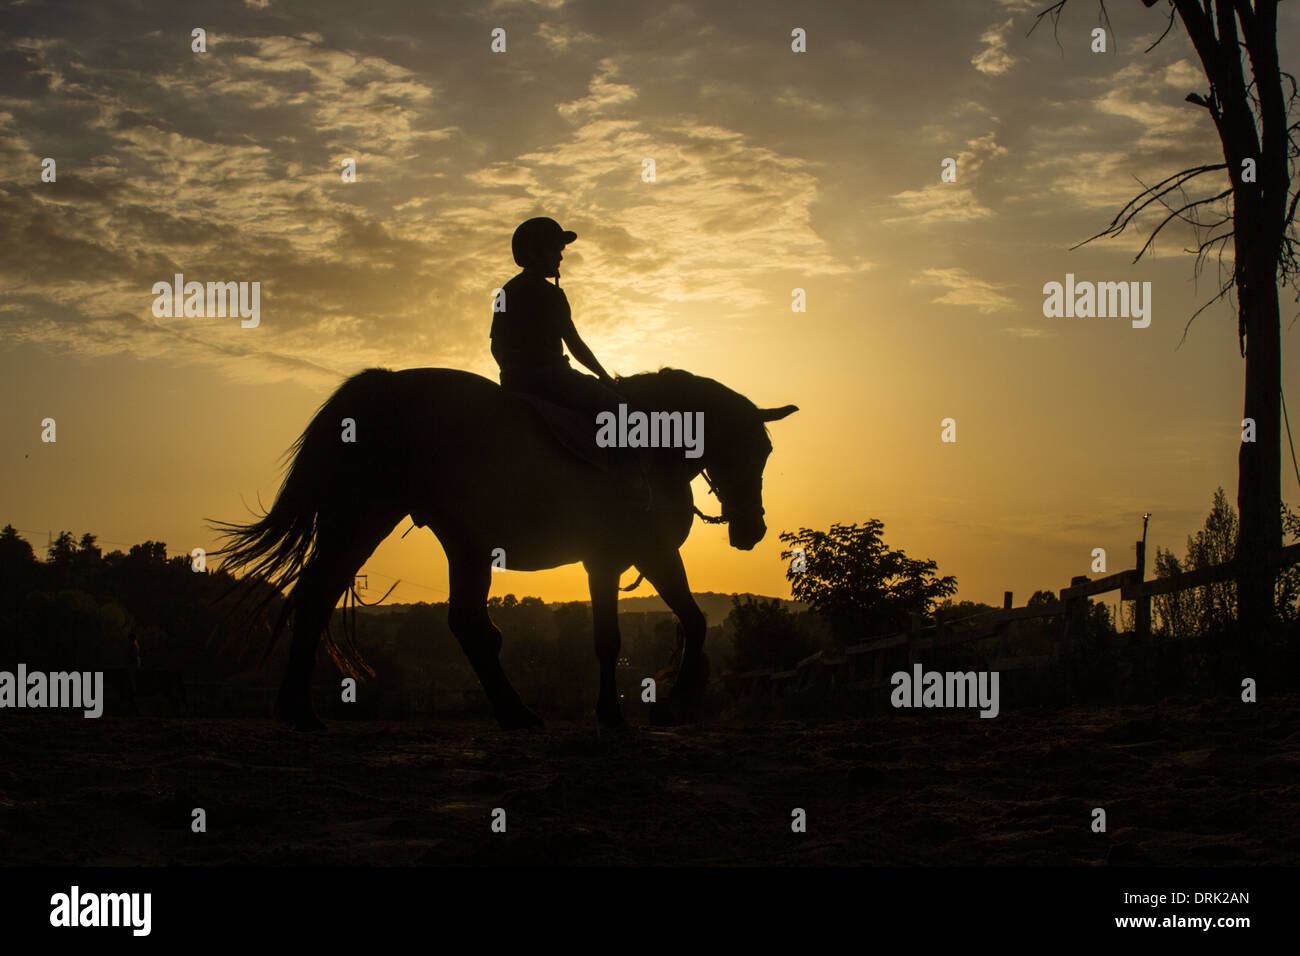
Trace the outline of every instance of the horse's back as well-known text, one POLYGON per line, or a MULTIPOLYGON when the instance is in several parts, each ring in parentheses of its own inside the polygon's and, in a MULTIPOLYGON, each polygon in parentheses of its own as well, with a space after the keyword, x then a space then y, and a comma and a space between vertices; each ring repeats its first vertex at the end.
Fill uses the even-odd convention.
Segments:
POLYGON ((437 461, 444 467, 446 452, 454 448, 461 462, 478 461, 493 468, 509 463, 511 472, 520 460, 531 460, 544 467, 558 453, 567 458, 540 412, 521 396, 513 394, 485 376, 458 369, 431 367, 388 371, 358 385, 373 401, 373 406, 386 412, 395 409, 385 444, 403 447, 415 460, 437 461))
POLYGON ((469 395, 477 394, 485 398, 490 395, 497 395, 502 392, 501 386, 482 375, 460 369, 436 367, 424 367, 396 370, 381 370, 387 373, 392 387, 405 390, 426 391, 436 393, 455 393, 469 395))

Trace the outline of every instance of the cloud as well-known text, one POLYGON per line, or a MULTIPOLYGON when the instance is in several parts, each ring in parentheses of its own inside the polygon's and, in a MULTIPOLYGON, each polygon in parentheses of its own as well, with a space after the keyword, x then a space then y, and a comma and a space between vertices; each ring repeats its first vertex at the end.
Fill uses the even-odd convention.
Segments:
POLYGON ((970 62, 979 72, 991 75, 1002 75, 1009 71, 1017 61, 1007 50, 1007 40, 1014 23, 1011 17, 1002 23, 989 28, 980 36, 980 42, 985 44, 985 48, 973 57, 970 62))
MULTIPOLYGON (((510 275, 509 236, 514 224, 534 214, 554 214, 583 237, 566 259, 566 285, 583 328, 600 331, 602 344, 628 356, 643 350, 647 335, 680 325, 682 310, 718 313, 734 323, 769 308, 774 265, 806 277, 853 274, 867 264, 837 259, 811 223, 821 184, 815 164, 764 145, 723 123, 648 108, 613 57, 598 61, 576 94, 547 103, 531 136, 500 135, 498 117, 472 102, 448 102, 438 82, 372 50, 336 45, 317 31, 242 38, 231 28, 205 54, 126 62, 92 43, 75 54, 60 41, 18 39, 33 72, 60 91, 60 109, 22 121, 0 98, 1 154, 17 168, 39 170, 33 147, 73 117, 82 123, 75 155, 60 159, 59 182, 0 187, 0 308, 29 318, 0 330, 0 338, 42 341, 63 350, 157 356, 228 366, 240 379, 333 376, 339 368, 420 362, 478 368, 490 363, 485 333, 491 290, 510 275), (215 320, 154 320, 151 285, 179 273, 197 281, 261 281, 263 325, 250 331, 215 320), (338 172, 345 157, 357 161, 357 183, 344 184, 338 172), (658 182, 641 182, 642 158, 657 162, 658 182)), ((539 31, 546 42, 588 34, 567 28, 539 31)))
POLYGON ((590 44, 598 41, 592 34, 572 28, 560 28, 550 22, 542 22, 537 26, 536 34, 549 48, 557 52, 567 52, 576 44, 590 44))
MULTIPOLYGON (((997 144, 994 133, 990 132, 967 142, 966 147, 955 155, 957 181, 950 183, 935 181, 919 189, 905 190, 889 197, 904 211, 903 215, 883 220, 886 224, 902 223, 920 224, 968 222, 990 218, 994 215, 993 210, 976 197, 973 187, 978 180, 980 170, 987 161, 1006 155, 1007 150, 997 144)), ((932 176, 937 180, 941 171, 937 163, 932 176)))
POLYGON ((1136 144, 1141 149, 1165 149, 1186 145, 1189 134, 1199 127, 1204 112, 1180 100, 1171 102, 1166 80, 1143 65, 1135 63, 1123 68, 1108 80, 1109 87, 1095 99, 1095 109, 1102 114, 1121 117, 1134 121, 1143 128, 1136 144))
POLYGON ((972 306, 982 313, 991 313, 1012 308, 1015 304, 1013 300, 1001 293, 999 289, 1006 288, 1006 284, 995 284, 973 276, 963 268, 933 269, 923 270, 920 274, 921 278, 911 280, 915 284, 933 284, 949 289, 944 295, 932 300, 936 303, 961 306, 972 306))
POLYGON ((576 121, 588 116, 607 111, 614 107, 625 105, 636 98, 636 91, 629 85, 617 82, 613 79, 619 72, 614 60, 607 58, 600 61, 598 71, 589 84, 587 95, 576 100, 560 104, 557 109, 561 116, 576 121))
POLYGON ((1202 88, 1207 84, 1203 70, 1185 59, 1181 59, 1165 67, 1163 74, 1163 81, 1168 85, 1184 89, 1188 91, 1194 88, 1202 88))
MULTIPOLYGON (((1079 95, 1071 99, 1043 101, 1044 114, 1023 165, 1021 180, 1033 186, 1018 196, 1030 216, 1055 220, 1064 206, 1089 213, 1075 241, 1099 232, 1121 208, 1145 189, 1181 169, 1215 161, 1219 152, 1210 122, 1203 111, 1183 102, 1173 89, 1184 89, 1195 71, 1185 59, 1164 66, 1133 63, 1116 72, 1078 83, 1079 95), (1042 202, 1044 196, 1054 197, 1052 202, 1042 202)), ((1170 212, 1158 202, 1151 205, 1120 237, 1106 239, 1105 250, 1136 255, 1152 229, 1170 212)), ((1188 182, 1187 200, 1215 194, 1227 186, 1226 173, 1208 173, 1188 182)), ((1194 236, 1184 225, 1174 224, 1162 232, 1157 248, 1183 249, 1194 236)), ((1166 198, 1184 202, 1176 192, 1166 198)), ((1202 210, 1210 216, 1214 206, 1202 210)))
POLYGON ((839 261, 811 225, 811 210, 820 189, 812 164, 757 145, 737 130, 693 120, 655 118, 628 107, 639 97, 612 59, 600 63, 585 98, 556 107, 561 116, 578 123, 566 138, 512 159, 510 168, 528 170, 530 206, 520 205, 520 216, 544 209, 572 210, 572 218, 561 220, 581 236, 565 257, 582 281, 573 300, 614 351, 633 351, 648 332, 668 328, 685 308, 720 310, 732 321, 768 307, 767 279, 775 266, 798 270, 798 276, 843 275, 866 267, 839 261), (642 159, 655 160, 656 181, 642 182, 642 159), (636 303, 636 326, 626 323, 630 302, 636 303))
MULTIPOLYGON (((59 125, 69 116, 86 115, 80 137, 59 148, 59 180, 0 189, 0 273, 10 294, 5 304, 25 303, 30 319, 19 329, 9 325, 0 335, 98 355, 100 350, 222 364, 264 368, 268 376, 315 374, 337 367, 337 356, 381 358, 403 313, 415 321, 420 309, 382 277, 401 268, 416 276, 426 255, 423 245, 357 212, 339 176, 339 159, 356 158, 361 182, 377 180, 412 155, 450 139, 455 131, 433 123, 434 88, 407 70, 380 57, 324 47, 319 35, 242 38, 226 35, 207 53, 155 68, 145 50, 137 63, 102 56, 92 43, 73 61, 57 42, 20 38, 14 43, 61 94, 60 109, 27 119, 27 133, 60 144, 59 125), (152 318, 150 286, 179 272, 191 279, 262 282, 263 325, 257 330, 225 330, 218 320, 160 321, 152 318), (389 326, 375 325, 376 309, 389 309, 389 326)), ((4 137, 5 150, 30 150, 24 137, 4 137)), ((22 158, 19 168, 33 168, 34 160, 22 158)), ((15 122, 7 110, 0 125, 15 122)))
POLYGON ((491 0, 489 7, 492 11, 503 10, 510 10, 521 7, 539 8, 546 11, 558 11, 564 7, 568 0, 491 0))

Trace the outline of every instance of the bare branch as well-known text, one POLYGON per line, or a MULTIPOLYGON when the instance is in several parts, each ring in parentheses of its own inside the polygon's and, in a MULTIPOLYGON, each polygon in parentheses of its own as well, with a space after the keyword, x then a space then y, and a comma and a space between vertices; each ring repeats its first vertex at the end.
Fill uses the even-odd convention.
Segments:
POLYGON ((1215 196, 1201 199, 1187 204, 1171 212, 1152 232, 1133 261, 1136 263, 1151 245, 1166 225, 1175 219, 1183 218, 1180 214, 1185 211, 1206 204, 1223 199, 1232 194, 1232 188, 1230 187, 1221 193, 1215 196))
POLYGON ((1222 285, 1219 291, 1213 298, 1196 310, 1186 323, 1183 334, 1176 349, 1181 347, 1186 340, 1192 322, 1204 311, 1230 293, 1235 283, 1235 269, 1234 275, 1230 276, 1222 285))
MULTIPOLYGON (((1097 0, 1100 8, 1099 23, 1103 24, 1108 35, 1114 37, 1114 32, 1104 0, 1097 0)), ((1118 52, 1113 43, 1112 45, 1112 52, 1118 52)))
POLYGON ((1181 187, 1195 177, 1205 173, 1228 168, 1226 163, 1220 163, 1188 168, 1172 175, 1151 187, 1145 189, 1124 206, 1104 230, 1070 248, 1078 248, 1104 236, 1110 235, 1117 236, 1149 205, 1160 200, 1164 195, 1181 187))
POLYGON ((1209 96, 1205 97, 1195 92, 1190 93, 1185 97, 1185 101, 1205 108, 1210 114, 1217 130, 1221 128, 1221 115, 1217 101, 1212 88, 1209 96))
MULTIPOLYGON (((1214 223, 1202 222, 1199 217, 1194 218, 1190 216, 1181 215, 1181 210, 1177 210, 1161 196, 1159 200, 1161 205, 1182 221, 1193 227, 1199 237, 1201 230, 1214 228, 1225 221, 1232 219, 1232 214, 1229 210, 1224 219, 1218 220, 1214 223)), ((1221 197, 1209 197, 1190 204, 1187 208, 1192 208, 1210 203, 1221 197)), ((1185 203, 1188 199, 1186 190, 1180 182, 1178 190, 1185 203)))
POLYGON ((1229 230, 1228 232, 1214 236, 1203 242, 1194 250, 1184 250, 1188 252, 1194 252, 1196 257, 1194 261, 1194 280, 1199 278, 1212 246, 1217 243, 1221 243, 1217 257, 1219 277, 1222 281, 1222 259, 1227 240, 1235 237, 1235 230, 1229 230))
POLYGON ((1200 255, 1210 246, 1216 242, 1223 241, 1234 236, 1236 231, 1230 230, 1227 232, 1213 237, 1203 242, 1195 249, 1185 250, 1188 252, 1200 255))
POLYGON ((1280 70, 1279 75, 1283 78, 1289 80, 1292 86, 1292 91, 1290 95, 1290 99, 1294 100, 1300 91, 1298 91, 1296 78, 1289 72, 1280 70))
MULTIPOLYGON (((1148 53, 1161 43, 1174 27, 1176 21, 1177 9, 1171 5, 1168 22, 1164 30, 1156 40, 1148 47, 1143 52, 1148 53)), ((1147 3, 1148 7, 1152 6, 1152 3, 1147 3)))
POLYGON ((1055 4, 1037 14, 1033 25, 1027 33, 1025 38, 1028 38, 1040 24, 1045 16, 1049 16, 1052 20, 1054 28, 1054 38, 1059 48, 1063 50, 1059 40, 1059 22, 1061 14, 1068 0, 1059 0, 1055 4))

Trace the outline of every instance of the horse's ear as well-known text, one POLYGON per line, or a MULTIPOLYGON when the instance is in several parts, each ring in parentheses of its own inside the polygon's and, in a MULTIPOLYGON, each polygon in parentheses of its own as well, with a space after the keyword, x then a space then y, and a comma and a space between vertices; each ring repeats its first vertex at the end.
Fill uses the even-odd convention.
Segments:
POLYGON ((765 422, 777 421, 786 418, 791 414, 799 410, 797 406, 793 405, 787 405, 779 408, 769 409, 759 409, 760 419, 765 422))

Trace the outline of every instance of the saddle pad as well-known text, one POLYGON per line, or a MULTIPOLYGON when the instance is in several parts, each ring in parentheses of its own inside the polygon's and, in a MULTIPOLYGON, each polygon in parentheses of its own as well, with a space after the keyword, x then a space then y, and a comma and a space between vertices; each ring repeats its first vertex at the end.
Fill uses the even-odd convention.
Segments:
POLYGON ((528 393, 514 392, 515 396, 530 405, 559 444, 577 458, 604 471, 613 471, 612 450, 597 447, 595 443, 595 423, 583 412, 561 406, 528 393))

